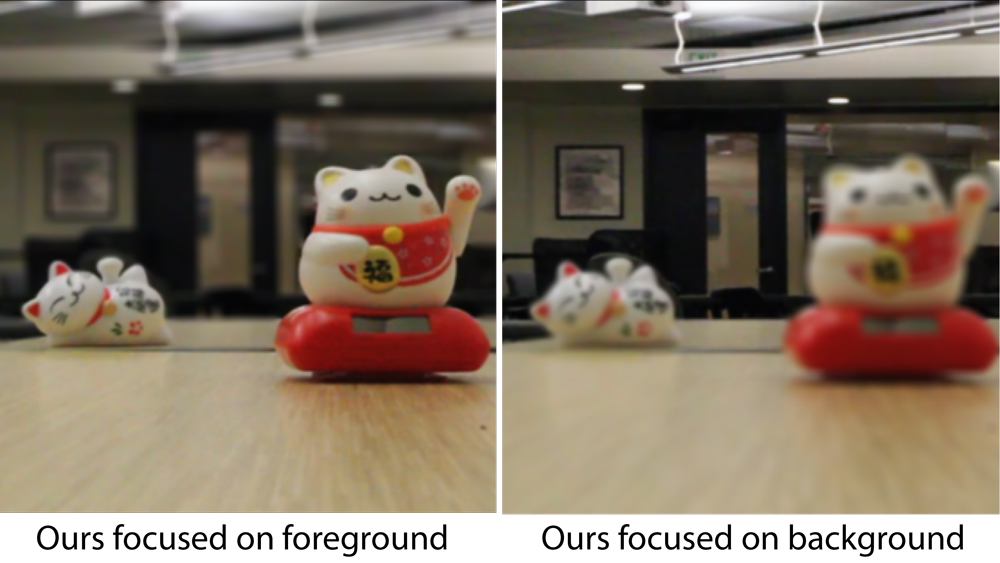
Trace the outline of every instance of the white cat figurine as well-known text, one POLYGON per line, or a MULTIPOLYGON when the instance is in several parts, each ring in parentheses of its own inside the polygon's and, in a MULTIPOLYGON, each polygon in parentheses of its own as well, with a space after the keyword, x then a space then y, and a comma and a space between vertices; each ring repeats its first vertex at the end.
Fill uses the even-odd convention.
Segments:
POLYGON ((89 346, 149 346, 169 344, 172 338, 165 320, 165 307, 162 298, 149 284, 145 270, 137 264, 122 273, 124 265, 118 258, 105 258, 98 263, 101 278, 91 273, 73 271, 63 262, 54 262, 49 268, 49 280, 34 300, 24 305, 22 311, 48 338, 52 347, 89 346))
POLYGON ((412 158, 398 155, 381 168, 357 170, 335 167, 324 168, 315 177, 317 204, 316 226, 305 242, 299 268, 300 284, 311 303, 319 305, 380 309, 430 308, 443 306, 452 294, 456 275, 456 257, 461 256, 465 248, 472 219, 482 192, 477 180, 468 176, 459 176, 448 182, 443 213, 427 184, 421 168, 412 158))
POLYGON ((958 183, 954 192, 954 208, 949 209, 928 163, 918 156, 905 155, 890 167, 866 170, 844 166, 835 167, 826 174, 823 184, 825 207, 825 223, 812 249, 807 272, 811 290, 820 303, 855 306, 891 312, 930 309, 953 305, 960 296, 964 285, 965 263, 976 244, 989 193, 986 181, 971 176, 958 183))
POLYGON ((606 264, 607 276, 600 273, 582 271, 573 263, 565 262, 559 266, 556 282, 541 301, 532 305, 531 316, 557 338, 568 344, 650 344, 671 345, 679 343, 680 335, 675 323, 674 305, 668 293, 659 286, 654 270, 648 266, 642 266, 632 271, 632 265, 627 259, 615 258, 606 264))

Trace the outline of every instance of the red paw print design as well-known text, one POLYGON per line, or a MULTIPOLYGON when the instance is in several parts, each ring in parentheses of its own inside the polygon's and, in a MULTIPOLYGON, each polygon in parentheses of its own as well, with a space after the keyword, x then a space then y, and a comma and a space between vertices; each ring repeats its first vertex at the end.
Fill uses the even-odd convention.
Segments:
POLYGON ((455 188, 459 199, 465 201, 469 201, 473 200, 480 195, 481 191, 479 187, 471 183, 462 183, 455 188))
POLYGON ((651 335, 652 331, 652 323, 648 321, 643 321, 638 324, 637 329, 637 333, 639 337, 647 337, 651 335))
POLYGON ((971 187, 970 187, 966 193, 966 197, 970 202, 977 203, 984 201, 988 195, 988 191, 986 187, 981 185, 976 185, 971 187))
POLYGON ((144 328, 141 321, 132 321, 129 326, 129 334, 133 336, 138 336, 142 334, 144 328))

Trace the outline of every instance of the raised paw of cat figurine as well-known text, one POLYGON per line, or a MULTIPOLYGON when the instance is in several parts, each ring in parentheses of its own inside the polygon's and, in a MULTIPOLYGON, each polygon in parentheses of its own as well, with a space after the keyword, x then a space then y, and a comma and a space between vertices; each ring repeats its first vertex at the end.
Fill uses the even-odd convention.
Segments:
POLYGON ((445 203, 443 212, 429 187, 419 163, 407 156, 395 156, 382 167, 363 171, 331 166, 320 170, 315 179, 317 202, 316 225, 305 241, 299 267, 300 282, 310 302, 317 305, 393 310, 444 306, 453 292, 456 276, 456 258, 462 255, 482 190, 474 178, 467 176, 454 177, 445 188, 445 203))
POLYGON ((632 265, 627 259, 617 258, 608 262, 605 273, 582 271, 573 263, 565 262, 560 265, 555 283, 542 300, 534 304, 531 309, 532 317, 564 344, 601 345, 677 345, 680 341, 680 334, 675 323, 675 307, 668 293, 658 284, 656 274, 650 266, 641 266, 633 271, 632 265))
POLYGON ((808 270, 809 285, 820 303, 863 307, 870 310, 901 311, 946 307, 957 303, 963 289, 966 261, 974 249, 988 201, 989 190, 987 180, 972 176, 963 179, 956 186, 952 205, 948 205, 928 163, 916 155, 904 155, 889 167, 872 169, 838 166, 827 172, 823 184, 826 220, 812 250, 808 270))
POLYGON ((49 268, 49 280, 36 297, 22 308, 23 315, 35 324, 41 332, 47 336, 52 347, 120 346, 155 346, 168 345, 172 339, 166 323, 165 306, 162 297, 149 284, 145 270, 136 264, 123 272, 124 263, 116 258, 105 258, 97 264, 100 277, 89 272, 75 271, 62 262, 54 262, 49 268))

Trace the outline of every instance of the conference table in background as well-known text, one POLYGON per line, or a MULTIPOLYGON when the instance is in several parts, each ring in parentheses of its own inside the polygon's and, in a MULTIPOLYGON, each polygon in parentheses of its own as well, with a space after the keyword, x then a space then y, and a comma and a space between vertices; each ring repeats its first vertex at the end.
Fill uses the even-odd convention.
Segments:
POLYGON ((783 321, 679 321, 685 344, 678 350, 563 350, 550 338, 503 345, 503 508, 505 513, 565 514, 944 513, 1000 513, 1000 401, 997 364, 980 374, 965 374, 946 381, 827 382, 802 371, 782 353, 783 321))
MULTIPOLYGON (((434 383, 321 383, 284 365, 272 348, 277 321, 175 320, 171 324, 176 339, 171 347, 122 350, 49 350, 41 338, 0 343, 0 510, 16 512, 494 512, 496 508, 496 430, 497 372, 495 355, 476 373, 450 374, 434 383)), ((495 344, 495 320, 479 321, 495 344)))

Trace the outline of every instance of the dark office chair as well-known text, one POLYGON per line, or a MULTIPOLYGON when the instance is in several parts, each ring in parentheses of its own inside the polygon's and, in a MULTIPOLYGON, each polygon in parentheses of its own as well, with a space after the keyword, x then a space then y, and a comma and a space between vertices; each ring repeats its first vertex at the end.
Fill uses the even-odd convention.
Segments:
POLYGON ((969 261, 966 285, 966 294, 989 294, 1000 293, 1000 248, 994 247, 980 246, 974 252, 969 261))
POLYGON ((497 284, 496 265, 496 244, 478 244, 467 246, 462 256, 457 259, 457 277, 454 291, 448 305, 462 310, 473 316, 495 315, 496 307, 496 288, 497 284))
POLYGON ((769 311, 763 295, 755 288, 743 287, 741 288, 729 288, 713 291, 710 295, 713 302, 713 317, 718 318, 723 318, 723 313, 727 314, 729 319, 759 319, 772 318, 773 314, 769 311))
POLYGON ((79 251, 79 246, 76 240, 31 238, 25 240, 23 256, 25 260, 29 294, 36 295, 48 281, 49 266, 56 261, 61 261, 73 268, 77 267, 76 263, 79 251))
POLYGON ((502 322, 501 333, 502 342, 516 342, 548 338, 550 335, 546 329, 540 324, 534 321, 516 320, 505 320, 502 322))
POLYGON ((607 253, 617 253, 635 257, 641 260, 648 260, 647 233, 641 230, 628 230, 607 229, 594 232, 588 240, 588 253, 592 256, 607 253))
POLYGON ((218 313, 226 317, 256 317, 266 313, 265 308, 251 290, 242 288, 218 288, 205 292, 203 299, 203 309, 210 314, 218 313))
POLYGON ((505 278, 509 292, 509 297, 516 298, 534 299, 538 296, 535 280, 535 274, 528 272, 514 272, 506 274, 505 278))
POLYGON ((539 238, 534 240, 533 245, 536 284, 537 292, 544 293, 551 287, 555 280, 559 264, 567 260, 572 261, 580 267, 585 267, 587 261, 590 256, 588 249, 588 240, 576 239, 561 239, 539 238))

